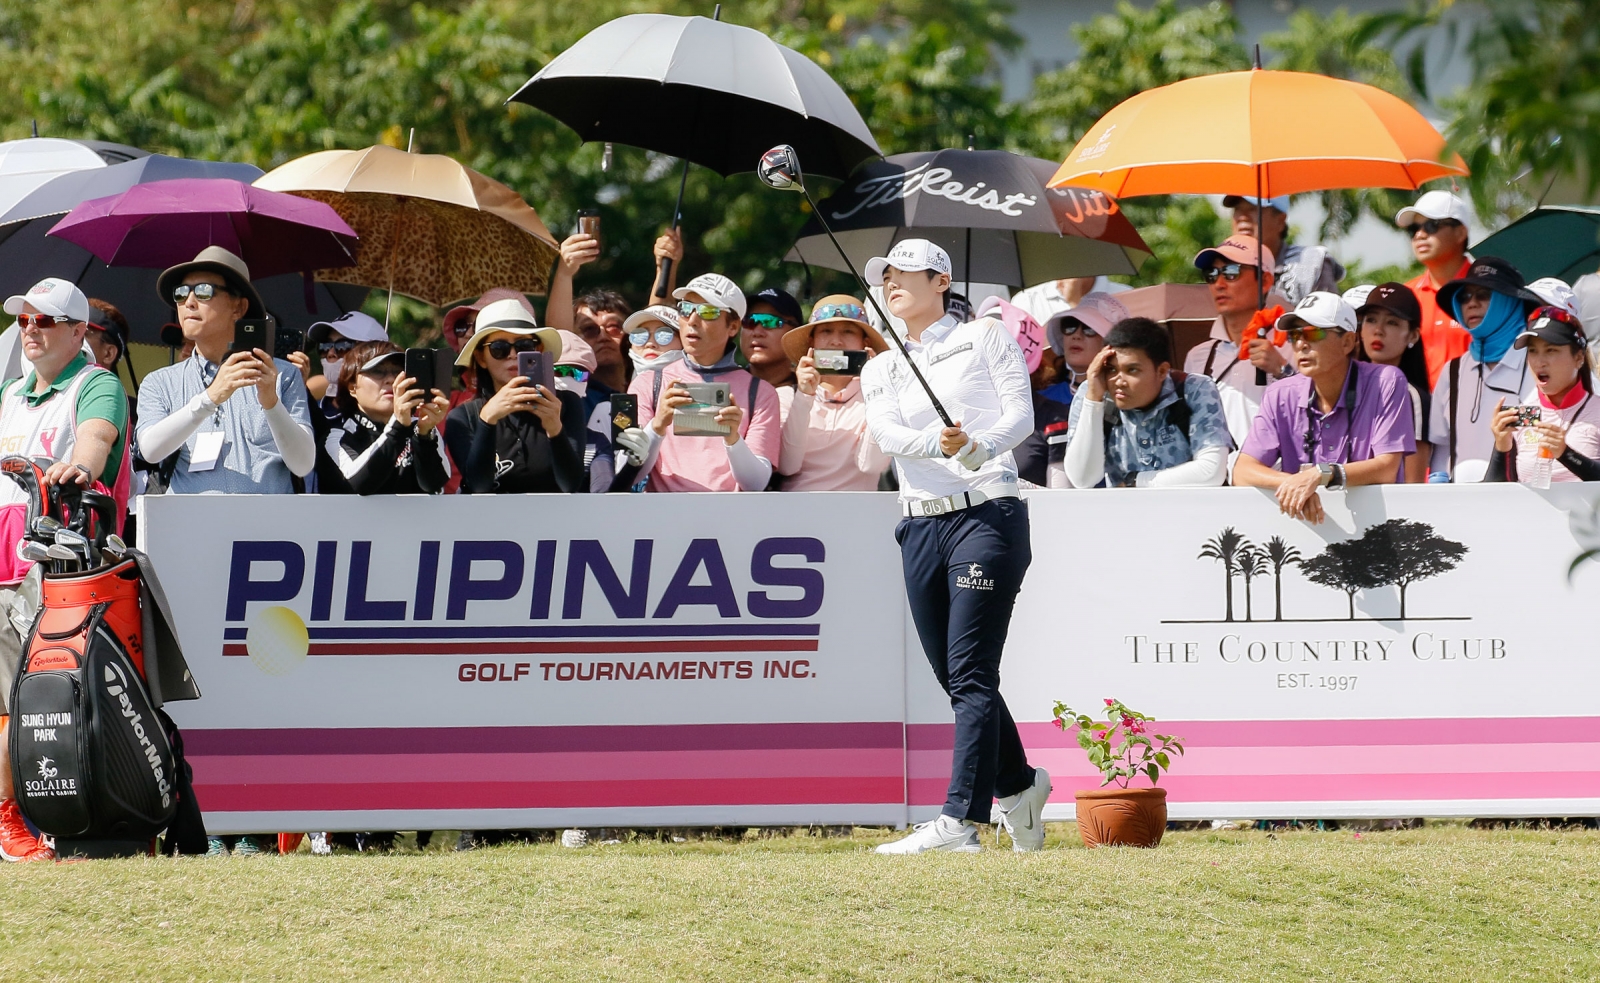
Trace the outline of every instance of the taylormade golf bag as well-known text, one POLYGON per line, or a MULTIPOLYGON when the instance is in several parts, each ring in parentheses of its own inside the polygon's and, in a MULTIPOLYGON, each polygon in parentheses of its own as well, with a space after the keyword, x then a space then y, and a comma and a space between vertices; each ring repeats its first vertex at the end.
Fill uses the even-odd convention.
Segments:
POLYGON ((159 708, 165 700, 198 699, 199 693, 179 651, 167 606, 146 557, 111 536, 110 498, 58 488, 55 495, 41 481, 43 463, 12 456, 0 461, 0 469, 27 490, 30 502, 27 538, 33 542, 73 543, 82 559, 43 561, 41 602, 24 639, 22 660, 9 694, 9 751, 18 802, 24 815, 43 832, 59 838, 103 840, 144 840, 171 828, 184 852, 204 848, 204 831, 177 729, 159 708))

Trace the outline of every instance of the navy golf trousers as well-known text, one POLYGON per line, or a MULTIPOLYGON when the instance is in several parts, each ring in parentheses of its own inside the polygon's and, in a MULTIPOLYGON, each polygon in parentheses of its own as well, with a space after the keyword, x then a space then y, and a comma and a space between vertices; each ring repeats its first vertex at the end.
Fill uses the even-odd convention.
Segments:
POLYGON ((1034 778, 1014 722, 999 691, 999 666, 1015 599, 1032 558, 1026 504, 1017 498, 1000 498, 967 509, 938 516, 901 519, 897 529, 910 608, 924 651, 938 680, 949 696, 955 716, 955 737, 951 780, 942 813, 957 819, 989 822, 993 797, 1016 794, 1031 786, 1034 778))

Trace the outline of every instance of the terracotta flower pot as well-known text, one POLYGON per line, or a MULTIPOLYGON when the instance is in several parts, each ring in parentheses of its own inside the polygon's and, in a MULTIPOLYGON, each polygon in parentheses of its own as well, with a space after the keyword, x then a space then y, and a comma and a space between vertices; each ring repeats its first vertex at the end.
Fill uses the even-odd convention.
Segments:
POLYGON ((1109 846, 1156 847, 1161 841, 1167 820, 1167 789, 1159 788, 1109 788, 1076 791, 1076 816, 1081 837, 1087 847, 1109 846))

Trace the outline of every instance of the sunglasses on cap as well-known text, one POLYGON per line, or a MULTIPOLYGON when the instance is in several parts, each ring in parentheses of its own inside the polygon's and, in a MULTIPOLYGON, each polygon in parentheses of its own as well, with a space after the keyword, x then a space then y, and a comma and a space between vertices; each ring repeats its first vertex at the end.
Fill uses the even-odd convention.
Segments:
POLYGON ((1404 228, 1409 236, 1414 236, 1420 231, 1430 236, 1436 234, 1440 229, 1460 225, 1459 221, 1452 219, 1429 219, 1419 222, 1414 222, 1404 228))
POLYGON ((23 313, 16 316, 17 324, 24 330, 31 328, 42 330, 47 330, 59 324, 68 325, 74 323, 72 319, 44 314, 31 314, 23 313))
POLYGON ((1544 327, 1550 322, 1556 322, 1567 326, 1575 333, 1579 342, 1584 342, 1586 335, 1584 327, 1580 319, 1565 308, 1551 305, 1537 307, 1528 317, 1528 330, 1538 330, 1544 327))
POLYGON ((711 321, 720 318, 726 309, 708 304, 696 304, 686 301, 680 301, 677 306, 681 315, 685 317, 698 315, 702 321, 711 321))
POLYGON ((340 339, 333 341, 326 341, 319 343, 318 350, 320 357, 324 360, 335 357, 341 357, 355 347, 357 342, 347 339, 340 339))
POLYGON ((1307 326, 1285 329, 1284 334, 1288 343, 1292 346, 1303 340, 1313 344, 1320 342, 1336 333, 1344 333, 1342 328, 1327 328, 1307 325, 1307 326))
POLYGON ((744 326, 754 329, 773 330, 782 330, 797 326, 778 315, 766 313, 757 313, 746 316, 743 321, 744 326))
POLYGON ((226 286, 204 282, 192 285, 180 285, 174 288, 172 295, 175 305, 182 305, 192 293, 199 301, 209 301, 219 292, 233 294, 232 290, 226 286))
POLYGON ((523 338, 513 342, 501 339, 488 342, 484 347, 488 350, 490 356, 498 361, 508 358, 514 353, 533 352, 542 350, 541 344, 537 338, 523 338))
POLYGON ((553 374, 558 377, 563 377, 572 379, 576 381, 586 381, 591 373, 577 366, 565 365, 558 365, 553 368, 553 374))
POLYGON ((628 332, 628 337, 631 345, 635 347, 641 347, 649 343, 653 338, 656 344, 664 347, 670 345, 677 334, 677 330, 666 326, 659 326, 652 331, 647 328, 639 329, 628 332))
POLYGON ((1237 281, 1245 270, 1256 270, 1255 266, 1247 264, 1235 263, 1229 263, 1211 268, 1203 271, 1203 276, 1207 284, 1214 284, 1219 277, 1229 282, 1237 281))
POLYGON ((866 312, 861 305, 852 303, 846 304, 832 304, 817 306, 812 313, 813 322, 838 318, 842 318, 866 322, 867 318, 866 312))

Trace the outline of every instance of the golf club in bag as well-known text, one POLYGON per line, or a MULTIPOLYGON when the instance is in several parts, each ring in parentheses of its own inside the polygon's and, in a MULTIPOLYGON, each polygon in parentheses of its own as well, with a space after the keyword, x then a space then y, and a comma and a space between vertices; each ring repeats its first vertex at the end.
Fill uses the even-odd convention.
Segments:
POLYGON ((871 290, 846 253, 803 183, 803 173, 793 146, 781 145, 766 152, 758 163, 757 175, 764 184, 778 190, 798 191, 804 195, 814 214, 863 290, 866 299, 878 316, 886 334, 891 337, 946 427, 956 426, 911 357, 905 343, 893 326, 888 316, 877 303, 871 290))
POLYGON ((57 838, 58 854, 106 855, 112 844, 143 843, 167 830, 169 852, 204 853, 207 841, 178 730, 161 708, 164 702, 200 697, 178 645, 171 613, 146 555, 125 545, 114 532, 115 505, 111 497, 68 484, 48 486, 42 478, 52 461, 13 456, 0 459, 0 472, 23 488, 28 500, 27 528, 17 554, 40 565, 39 605, 21 641, 22 657, 8 694, 9 730, 8 753, 21 812, 43 833, 57 838))

